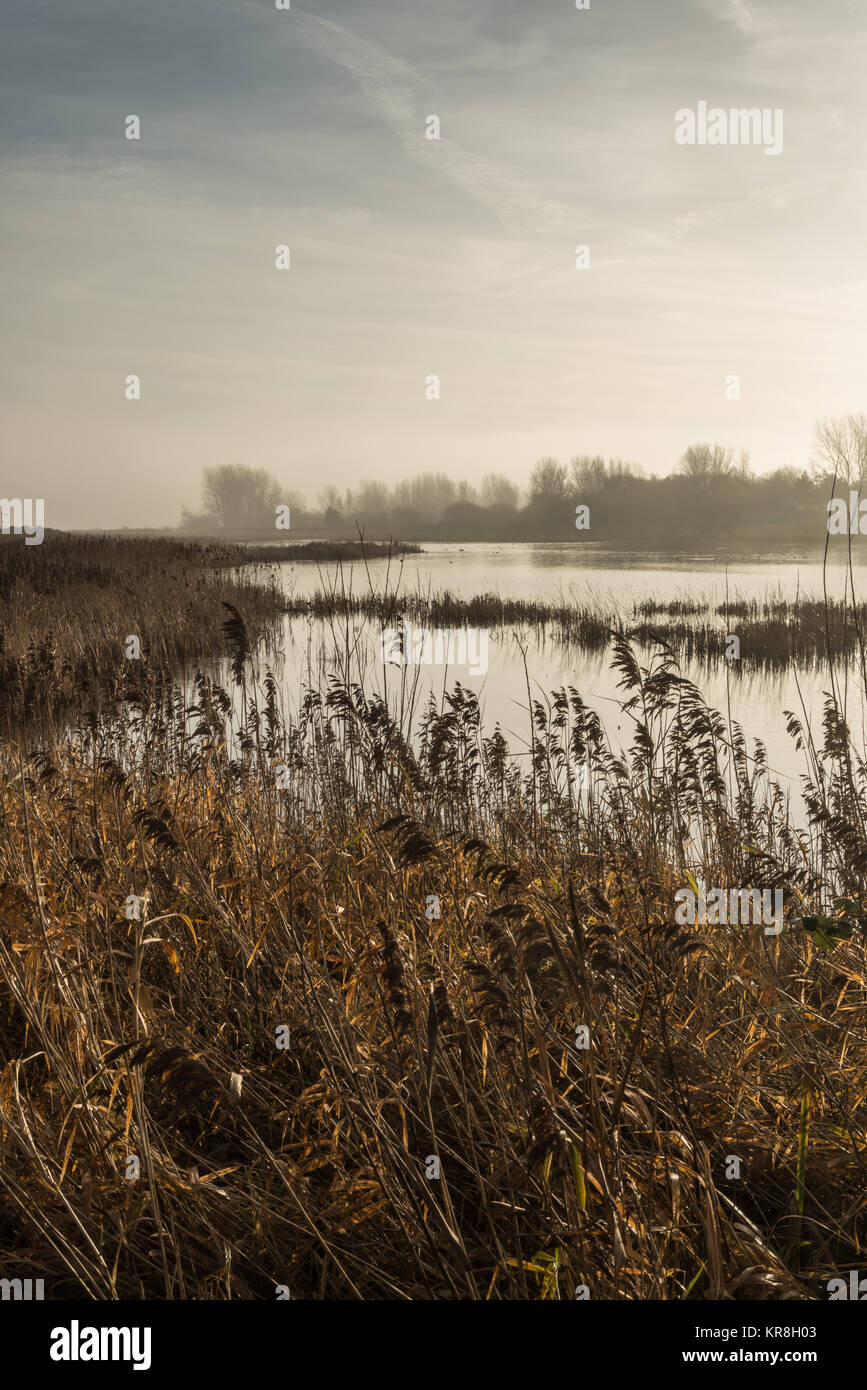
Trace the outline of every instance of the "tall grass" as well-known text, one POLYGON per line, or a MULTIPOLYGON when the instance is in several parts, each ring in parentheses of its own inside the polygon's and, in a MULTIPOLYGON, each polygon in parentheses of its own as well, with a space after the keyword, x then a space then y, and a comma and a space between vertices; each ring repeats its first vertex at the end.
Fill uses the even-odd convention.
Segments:
POLYGON ((252 634, 258 639, 272 626, 280 599, 272 572, 249 565, 241 547, 160 539, 83 536, 49 533, 40 547, 25 547, 16 537, 0 538, 0 708, 6 721, 57 715, 88 704, 110 703, 135 682, 140 662, 126 658, 126 638, 137 637, 149 667, 166 672, 222 649, 221 600, 243 604, 252 634))
POLYGON ((339 677, 306 688, 297 716, 286 716, 274 673, 253 674, 257 601, 236 593, 231 616, 205 591, 234 668, 234 690, 201 673, 188 688, 147 656, 120 704, 108 672, 103 698, 72 726, 12 735, 0 748, 0 1209, 6 1277, 44 1277, 49 1297, 268 1299, 284 1284, 296 1298, 565 1299, 585 1285, 593 1298, 813 1298, 864 1249, 867 1099, 867 978, 861 922, 867 869, 867 774, 831 693, 820 737, 791 712, 790 729, 804 750, 807 826, 795 827, 758 744, 749 753, 743 731, 709 707, 664 647, 643 668, 623 636, 611 646, 632 743, 619 754, 577 691, 563 688, 529 706, 526 751, 484 727, 477 698, 462 686, 422 705, 407 671, 363 681, 348 641, 339 677), (674 924, 674 893, 692 873, 714 885, 784 887, 787 925, 782 934, 674 924), (725 1177, 731 1155, 741 1160, 740 1180, 725 1177))
POLYGON ((126 638, 136 636, 152 668, 193 670, 195 662, 222 652, 222 603, 242 604, 253 643, 272 633, 284 601, 272 565, 396 557, 419 548, 395 543, 341 542, 271 545, 243 545, 224 542, 48 532, 43 545, 29 548, 14 537, 0 537, 0 708, 8 721, 59 715, 87 702, 111 702, 123 696, 124 689, 135 684, 136 665, 126 657, 126 638))

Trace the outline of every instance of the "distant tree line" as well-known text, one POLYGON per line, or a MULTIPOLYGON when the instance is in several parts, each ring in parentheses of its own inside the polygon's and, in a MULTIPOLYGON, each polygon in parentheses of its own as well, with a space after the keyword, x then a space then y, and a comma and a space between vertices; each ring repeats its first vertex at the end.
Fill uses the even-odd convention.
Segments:
POLYGON ((201 513, 184 513, 183 530, 263 535, 274 532, 276 510, 290 508, 292 536, 354 537, 360 527, 371 540, 392 535, 403 540, 573 540, 577 543, 600 542, 614 548, 679 550, 823 545, 827 534, 828 501, 832 494, 846 498, 867 479, 867 418, 854 415, 818 424, 811 467, 799 470, 788 466, 769 474, 754 474, 748 454, 717 443, 695 443, 685 449, 673 474, 647 477, 637 463, 578 454, 567 465, 552 457, 538 459, 523 491, 501 473, 488 473, 477 486, 466 480, 455 481, 442 472, 425 472, 391 486, 370 478, 342 491, 332 484, 321 489, 313 506, 296 490, 283 488, 267 471, 233 463, 204 469, 201 513))

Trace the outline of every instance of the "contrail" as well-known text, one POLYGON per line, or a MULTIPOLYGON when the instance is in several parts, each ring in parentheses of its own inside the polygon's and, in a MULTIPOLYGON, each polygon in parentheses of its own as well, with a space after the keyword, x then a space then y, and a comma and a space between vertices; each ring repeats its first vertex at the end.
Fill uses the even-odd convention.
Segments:
MULTIPOLYGON (((454 184, 471 198, 491 208, 508 230, 525 233, 547 231, 558 235, 574 229, 576 215, 562 204, 535 196, 523 185, 446 135, 438 143, 424 139, 424 116, 438 109, 423 92, 416 70, 374 42, 362 39, 331 20, 292 10, 292 35, 319 55, 344 68, 356 80, 366 98, 400 142, 409 157, 454 184)), ((448 112, 437 112, 447 126, 448 112)))

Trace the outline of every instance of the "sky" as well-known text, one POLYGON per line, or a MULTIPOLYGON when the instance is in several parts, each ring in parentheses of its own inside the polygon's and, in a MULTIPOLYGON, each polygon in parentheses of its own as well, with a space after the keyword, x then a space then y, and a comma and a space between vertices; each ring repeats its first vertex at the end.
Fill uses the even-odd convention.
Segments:
POLYGON ((571 0, 308 0, 279 11, 273 0, 4 0, 0 28, 0 244, 2 495, 45 498, 46 526, 162 526, 199 507, 202 468, 228 462, 266 468, 313 504, 321 487, 437 470, 475 482, 493 470, 523 485, 538 457, 595 453, 637 460, 649 474, 671 472, 688 443, 709 439, 749 450, 755 470, 808 466, 815 420, 866 409, 867 261, 864 61, 867 5, 850 0, 594 0, 580 12, 571 0), (676 112, 713 106, 783 111, 783 151, 767 156, 762 146, 678 144, 676 112), (141 139, 125 139, 127 115, 140 117, 141 139), (289 245, 291 269, 275 268, 276 246, 289 245), (141 400, 125 399, 129 375, 140 376, 141 400), (440 119, 440 140, 425 138, 429 115, 440 119), (440 399, 426 399, 426 380, 438 375, 440 399), (589 267, 576 269, 576 246, 589 247, 589 267))

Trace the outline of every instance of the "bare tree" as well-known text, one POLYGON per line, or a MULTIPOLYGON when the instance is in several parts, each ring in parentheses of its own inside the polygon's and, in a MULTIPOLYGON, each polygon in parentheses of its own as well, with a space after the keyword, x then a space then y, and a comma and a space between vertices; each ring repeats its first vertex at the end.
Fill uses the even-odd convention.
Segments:
POLYGON ((461 479, 458 483, 455 490, 455 502, 464 505, 477 505, 478 501, 478 496, 477 491, 473 484, 465 479, 461 479))
POLYGON ((867 418, 863 414, 851 415, 834 419, 824 420, 816 424, 815 431, 814 460, 821 474, 831 473, 842 482, 859 488, 867 476, 867 418))
POLYGON ((253 468, 240 464, 224 464, 204 468, 203 473, 202 494, 206 513, 224 527, 258 527, 273 523, 276 505, 283 503, 291 506, 300 499, 300 494, 284 495, 277 481, 264 468, 253 468))
POLYGON ((482 478, 480 488, 481 505, 488 507, 503 507, 514 509, 518 507, 520 499, 520 492, 516 485, 503 475, 495 473, 489 473, 482 478))
POLYGON ((410 507, 429 520, 433 520, 441 516, 445 509, 456 500, 456 491, 454 482, 443 473, 422 473, 410 481, 410 507))
POLYGON ((736 464, 733 449, 719 444, 701 443, 689 446, 680 458, 679 465, 681 473, 688 477, 696 479, 707 479, 731 476, 749 468, 749 455, 742 451, 736 464))
POLYGON ((352 494, 347 493, 347 506, 356 516, 380 516, 388 512, 390 506, 388 489, 385 484, 376 480, 363 479, 356 491, 352 494))
POLYGON ((571 479, 574 490, 579 493, 599 491, 608 483, 620 478, 642 477, 641 469, 637 464, 617 458, 606 461, 602 456, 592 456, 584 455, 572 457, 570 467, 571 479))
POLYGON ((335 512, 339 514, 342 509, 342 501, 340 492, 338 488, 331 483, 322 488, 318 494, 318 504, 322 512, 335 512))
POLYGON ((546 456, 536 463, 531 474, 529 485, 530 499, 564 500, 568 495, 568 473, 566 467, 560 464, 556 458, 546 456))

